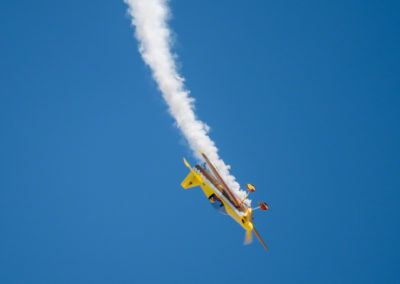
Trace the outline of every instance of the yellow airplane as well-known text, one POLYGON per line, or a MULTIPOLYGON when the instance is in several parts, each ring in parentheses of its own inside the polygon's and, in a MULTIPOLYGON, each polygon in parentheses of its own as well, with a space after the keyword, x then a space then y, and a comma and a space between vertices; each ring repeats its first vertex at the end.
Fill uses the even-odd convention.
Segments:
POLYGON ((185 159, 184 160, 185 165, 190 169, 190 172, 181 184, 184 189, 186 189, 197 186, 200 186, 206 196, 214 207, 219 211, 230 216, 246 230, 245 240, 245 244, 252 242, 252 233, 253 231, 266 250, 268 248, 256 230, 253 223, 253 211, 257 209, 268 210, 268 205, 263 202, 258 202, 259 206, 254 209, 245 205, 244 202, 250 192, 255 192, 255 186, 247 183, 246 185, 248 193, 243 200, 239 200, 238 197, 233 194, 221 177, 213 165, 204 153, 200 152, 213 174, 213 175, 203 167, 200 165, 196 165, 193 169, 185 159))

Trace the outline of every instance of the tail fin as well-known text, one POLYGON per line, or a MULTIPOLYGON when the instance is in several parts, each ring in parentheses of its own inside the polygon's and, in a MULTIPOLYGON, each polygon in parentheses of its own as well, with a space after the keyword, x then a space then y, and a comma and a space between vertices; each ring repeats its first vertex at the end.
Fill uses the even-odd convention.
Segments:
POLYGON ((201 184, 201 180, 199 176, 195 173, 185 159, 184 160, 185 164, 191 171, 181 184, 181 186, 185 189, 186 189, 197 186, 201 184))
POLYGON ((186 189, 200 185, 200 180, 195 172, 190 172, 188 175, 181 184, 181 186, 185 189, 186 189))

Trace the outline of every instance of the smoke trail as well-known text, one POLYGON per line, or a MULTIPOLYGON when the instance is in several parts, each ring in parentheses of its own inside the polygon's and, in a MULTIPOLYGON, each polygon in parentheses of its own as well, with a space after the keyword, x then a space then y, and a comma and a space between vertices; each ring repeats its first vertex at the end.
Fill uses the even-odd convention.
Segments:
POLYGON ((218 149, 208 135, 209 127, 204 123, 196 118, 194 111, 194 99, 189 96, 189 91, 184 88, 184 79, 178 74, 175 61, 174 60, 175 56, 171 52, 171 33, 167 24, 169 16, 169 10, 167 6, 168 0, 123 0, 129 7, 128 11, 132 18, 132 25, 136 26, 135 35, 139 43, 139 50, 146 64, 150 66, 154 80, 156 81, 165 101, 168 105, 170 114, 175 118, 177 126, 186 138, 195 157, 202 160, 198 150, 202 150, 209 158, 218 169, 222 177, 235 194, 241 199, 245 197, 245 192, 240 189, 240 185, 235 181, 235 177, 229 174, 230 166, 226 165, 218 156, 218 149))

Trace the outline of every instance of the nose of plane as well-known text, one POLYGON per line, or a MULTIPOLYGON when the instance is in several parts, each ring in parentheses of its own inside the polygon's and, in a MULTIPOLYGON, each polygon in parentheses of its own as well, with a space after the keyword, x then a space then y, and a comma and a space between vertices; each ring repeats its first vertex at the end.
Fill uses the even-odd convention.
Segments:
POLYGON ((252 213, 252 209, 250 208, 248 208, 247 212, 246 212, 241 221, 242 221, 242 226, 247 230, 253 230, 253 226, 252 222, 253 220, 252 213))

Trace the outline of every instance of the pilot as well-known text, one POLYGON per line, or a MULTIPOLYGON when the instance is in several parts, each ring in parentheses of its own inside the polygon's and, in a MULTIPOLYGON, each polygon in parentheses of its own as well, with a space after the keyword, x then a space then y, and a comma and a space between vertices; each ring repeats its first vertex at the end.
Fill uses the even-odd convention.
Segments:
POLYGON ((221 213, 226 214, 226 211, 223 203, 219 197, 215 194, 213 193, 209 198, 210 201, 212 206, 221 213))

